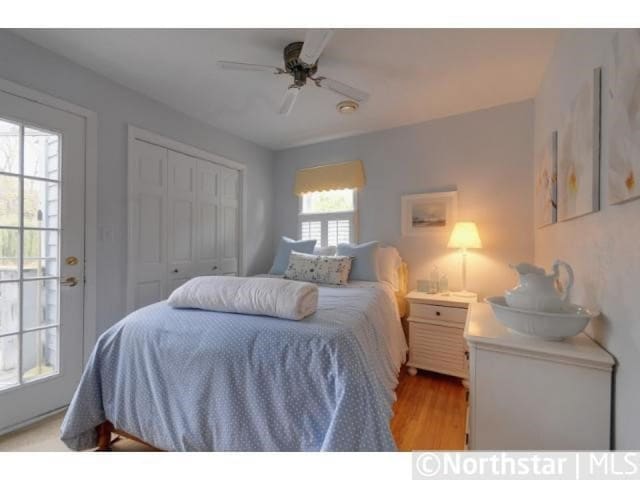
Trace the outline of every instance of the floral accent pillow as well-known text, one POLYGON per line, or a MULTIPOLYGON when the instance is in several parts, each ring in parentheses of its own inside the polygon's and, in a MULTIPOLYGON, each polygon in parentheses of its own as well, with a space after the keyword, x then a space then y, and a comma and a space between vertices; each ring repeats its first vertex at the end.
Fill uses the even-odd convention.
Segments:
POLYGON ((289 262, 284 274, 284 278, 294 280, 337 285, 347 285, 352 261, 350 256, 331 256, 315 255, 292 252, 289 257, 289 262))

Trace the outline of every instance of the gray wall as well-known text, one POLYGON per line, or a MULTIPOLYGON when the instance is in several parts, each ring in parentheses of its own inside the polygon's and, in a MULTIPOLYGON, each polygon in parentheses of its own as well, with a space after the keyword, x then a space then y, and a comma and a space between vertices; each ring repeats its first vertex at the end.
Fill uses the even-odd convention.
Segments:
POLYGON ((359 159, 364 162, 367 183, 359 195, 360 241, 379 240, 397 246, 410 268, 410 287, 415 287, 416 278, 427 278, 434 264, 447 273, 453 288, 460 288, 460 256, 446 247, 448 234, 426 237, 401 237, 400 208, 402 195, 434 191, 448 187, 457 187, 459 194, 459 218, 476 221, 485 248, 469 253, 468 287, 482 295, 499 294, 516 281, 507 263, 533 260, 532 150, 533 146, 533 103, 527 101, 394 129, 276 152, 275 197, 275 240, 281 235, 297 236, 298 201, 292 192, 296 169, 317 165, 359 159))
POLYGON ((638 247, 640 236, 640 199, 621 205, 607 205, 608 134, 612 119, 607 117, 610 51, 613 32, 601 30, 584 30, 564 33, 560 38, 547 70, 538 95, 535 100, 535 139, 536 151, 542 147, 546 135, 560 126, 563 115, 581 83, 592 74, 593 67, 603 67, 602 82, 602 108, 601 211, 593 214, 537 230, 535 234, 535 259, 539 265, 549 266, 556 257, 571 263, 576 273, 576 282, 571 301, 592 307, 602 312, 601 318, 590 325, 590 333, 617 358, 618 364, 615 385, 615 411, 614 436, 616 449, 635 450, 640 448, 640 416, 637 412, 640 395, 640 375, 637 370, 640 359, 640 319, 635 301, 640 287, 640 251, 638 247))
POLYGON ((237 161, 247 165, 248 195, 247 267, 251 273, 267 270, 272 258, 272 237, 273 193, 272 184, 273 155, 270 151, 198 121, 126 88, 47 50, 37 46, 9 32, 0 30, 0 77, 60 98, 94 111, 98 114, 98 223, 101 231, 110 231, 110 235, 99 239, 97 265, 98 275, 97 292, 98 332, 100 333, 121 318, 125 311, 126 258, 127 254, 126 226, 127 152, 127 124, 131 123, 137 126, 237 161))

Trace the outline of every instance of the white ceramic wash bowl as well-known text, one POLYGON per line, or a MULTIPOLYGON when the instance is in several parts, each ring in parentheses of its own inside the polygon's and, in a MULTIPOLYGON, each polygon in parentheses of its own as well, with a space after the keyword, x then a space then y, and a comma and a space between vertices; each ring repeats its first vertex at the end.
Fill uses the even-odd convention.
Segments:
POLYGON ((503 296, 487 297, 486 302, 490 304, 498 321, 514 332, 553 341, 560 341, 568 337, 575 336, 584 329, 594 314, 585 308, 572 304, 566 304, 561 313, 554 313, 530 311, 509 307, 503 296))

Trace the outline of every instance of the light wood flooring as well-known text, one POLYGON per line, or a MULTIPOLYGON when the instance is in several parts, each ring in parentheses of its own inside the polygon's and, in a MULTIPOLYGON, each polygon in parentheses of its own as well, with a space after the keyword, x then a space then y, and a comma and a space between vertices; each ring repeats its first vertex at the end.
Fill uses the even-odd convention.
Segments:
MULTIPOLYGON (((428 372, 420 372, 414 377, 409 376, 403 368, 397 390, 397 400, 394 406, 394 416, 391 423, 391 428, 399 450, 403 451, 420 450, 462 450, 464 446, 466 411, 466 391, 458 379, 428 372)), ((64 414, 57 414, 25 429, 0 438, 0 451, 64 451, 67 449, 58 438, 60 424, 64 414)), ((113 451, 150 451, 149 447, 127 439, 121 439, 113 444, 113 451)))

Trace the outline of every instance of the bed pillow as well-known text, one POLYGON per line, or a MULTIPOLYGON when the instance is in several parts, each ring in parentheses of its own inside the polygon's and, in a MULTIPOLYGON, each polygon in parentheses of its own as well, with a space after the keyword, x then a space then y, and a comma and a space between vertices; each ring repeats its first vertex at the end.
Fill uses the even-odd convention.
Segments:
POLYGON ((401 266, 402 260, 398 250, 392 246, 385 246, 383 247, 379 247, 378 254, 378 268, 379 280, 387 282, 392 286, 394 290, 400 290, 400 281, 398 271, 401 266))
POLYGON ((345 256, 335 256, 313 255, 292 252, 289 258, 289 262, 286 270, 284 274, 285 279, 337 285, 347 285, 352 262, 351 257, 345 256))
POLYGON ((287 237, 282 237, 279 244, 272 266, 269 273, 273 275, 282 275, 287 268, 290 255, 292 251, 310 254, 312 254, 317 240, 294 240, 287 237))
POLYGON ((353 259, 349 280, 375 281, 379 281, 378 272, 378 261, 377 257, 379 244, 376 240, 358 245, 348 244, 338 244, 336 255, 341 256, 349 256, 353 259))
POLYGON ((336 254, 336 246, 325 246, 327 247, 316 246, 314 249, 313 254, 316 255, 332 256, 336 254))

